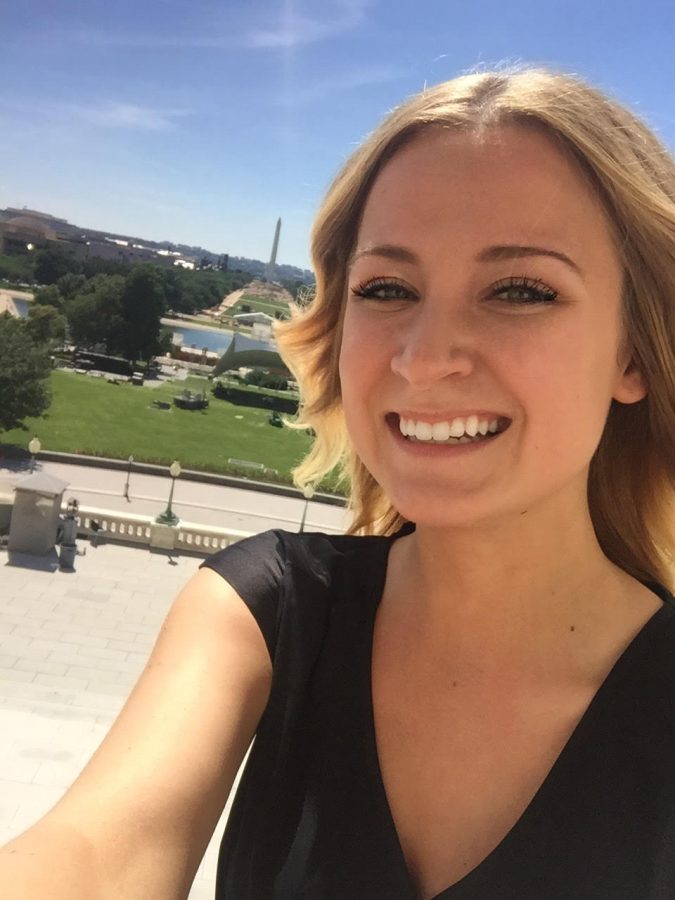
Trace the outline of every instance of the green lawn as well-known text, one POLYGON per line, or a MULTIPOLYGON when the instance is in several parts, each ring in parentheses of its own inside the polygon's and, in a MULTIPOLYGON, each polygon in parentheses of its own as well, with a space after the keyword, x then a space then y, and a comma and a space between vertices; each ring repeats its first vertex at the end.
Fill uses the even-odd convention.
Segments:
POLYGON ((87 454, 126 459, 130 454, 140 461, 168 464, 177 458, 184 468, 245 474, 227 463, 228 458, 258 462, 278 472, 280 481, 288 481, 290 470, 299 461, 311 444, 308 433, 270 426, 267 411, 234 405, 210 395, 210 382, 196 377, 155 388, 133 386, 129 384, 111 385, 104 380, 55 370, 51 375, 52 405, 43 417, 25 420, 26 430, 18 429, 0 434, 0 443, 25 447, 34 434, 39 437, 45 450, 87 454), (154 400, 170 401, 186 387, 196 391, 206 390, 210 398, 210 407, 203 411, 181 410, 173 406, 166 412, 152 406, 154 400))
POLYGON ((287 303, 267 303, 254 296, 241 296, 233 306, 228 309, 228 315, 233 316, 244 312, 243 306, 248 306, 251 312, 263 312, 275 318, 276 312, 281 311, 286 315, 290 315, 290 311, 287 303))

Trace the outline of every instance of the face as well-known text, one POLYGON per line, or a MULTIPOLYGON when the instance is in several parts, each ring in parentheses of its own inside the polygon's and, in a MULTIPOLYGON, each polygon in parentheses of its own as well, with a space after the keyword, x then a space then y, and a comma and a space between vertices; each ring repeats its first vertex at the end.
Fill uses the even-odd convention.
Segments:
POLYGON ((366 203, 349 276, 340 359, 340 378, 346 422, 356 452, 402 515, 420 524, 456 526, 528 510, 566 496, 584 503, 588 464, 599 442, 612 398, 630 404, 645 394, 642 379, 627 360, 621 314, 622 271, 603 209, 575 165, 544 134, 511 126, 493 130, 485 137, 431 130, 397 153, 378 176, 366 203))

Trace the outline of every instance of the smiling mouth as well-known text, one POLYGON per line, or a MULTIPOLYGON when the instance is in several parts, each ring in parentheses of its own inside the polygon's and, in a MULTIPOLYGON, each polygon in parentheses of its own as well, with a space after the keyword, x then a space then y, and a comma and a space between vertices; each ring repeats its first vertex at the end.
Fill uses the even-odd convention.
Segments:
POLYGON ((390 427, 398 431, 407 441, 423 443, 430 445, 450 445, 485 442, 504 432, 511 425, 511 420, 505 416, 491 415, 486 416, 470 415, 432 423, 422 420, 409 419, 392 412, 386 415, 386 419, 390 427))

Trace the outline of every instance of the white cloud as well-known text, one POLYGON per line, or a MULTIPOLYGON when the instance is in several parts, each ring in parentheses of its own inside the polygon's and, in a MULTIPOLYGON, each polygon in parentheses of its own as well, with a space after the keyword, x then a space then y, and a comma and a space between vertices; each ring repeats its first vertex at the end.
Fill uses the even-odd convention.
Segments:
MULTIPOLYGON (((210 29, 191 32, 184 28, 162 32, 119 32, 88 27, 71 29, 63 32, 60 39, 90 46, 137 48, 214 49, 247 50, 286 49, 303 46, 333 38, 357 28, 366 22, 368 11, 376 0, 321 0, 321 3, 308 0, 280 0, 277 11, 269 9, 273 4, 265 3, 263 8, 248 9, 246 17, 237 21, 236 16, 229 16, 222 24, 213 22, 210 29)), ((48 37, 50 44, 55 41, 53 28, 48 37)))
POLYGON ((281 21, 277 27, 254 28, 244 36, 244 41, 252 48, 288 48, 306 45, 334 37, 356 28, 365 22, 368 9, 372 4, 372 0, 335 0, 331 3, 324 3, 320 14, 307 14, 298 9, 298 4, 293 0, 286 0, 281 21))
POLYGON ((157 131, 170 130, 176 126, 176 120, 190 113, 186 109, 160 109, 128 103, 113 101, 108 101, 93 105, 69 104, 64 106, 64 111, 69 112, 81 119, 95 125, 108 128, 125 128, 137 130, 157 131))
POLYGON ((407 70, 392 66, 363 66, 354 68, 326 79, 318 80, 308 84, 295 85, 292 91, 285 92, 275 99, 278 105, 291 107, 302 106, 329 98, 338 93, 377 84, 383 84, 402 78, 408 74, 407 70))

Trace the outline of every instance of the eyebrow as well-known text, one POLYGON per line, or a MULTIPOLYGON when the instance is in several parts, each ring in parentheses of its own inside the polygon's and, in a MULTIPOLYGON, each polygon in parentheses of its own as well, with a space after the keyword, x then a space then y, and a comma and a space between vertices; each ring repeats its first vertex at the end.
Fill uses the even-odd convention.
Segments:
POLYGON ((359 258, 370 256, 377 256, 414 264, 419 262, 419 257, 412 251, 398 245, 383 244, 365 248, 355 253, 349 258, 348 266, 351 267, 359 258))
MULTIPOLYGON (((494 245, 486 248, 480 252, 476 258, 480 262, 487 262, 535 256, 551 257, 560 260, 579 274, 582 274, 579 266, 567 255, 559 251, 547 248, 523 245, 494 245)), ((413 264, 419 263, 419 258, 416 253, 402 246, 389 244, 384 244, 366 248, 355 253, 348 262, 351 267, 358 259, 368 256, 378 256, 413 264)))
POLYGON ((551 249, 534 246, 512 245, 498 245, 489 247, 484 250, 478 255, 477 260, 482 262, 486 262, 534 256, 540 256, 551 257, 560 260, 581 275, 581 269, 570 257, 559 251, 551 249))

